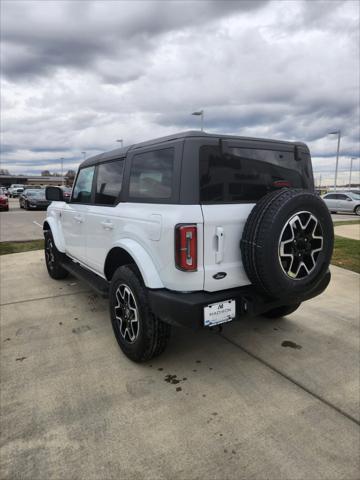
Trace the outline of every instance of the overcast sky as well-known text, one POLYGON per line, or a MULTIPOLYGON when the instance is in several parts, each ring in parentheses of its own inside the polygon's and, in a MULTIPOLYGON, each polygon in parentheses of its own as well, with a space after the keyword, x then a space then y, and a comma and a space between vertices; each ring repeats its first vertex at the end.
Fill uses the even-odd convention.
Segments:
MULTIPOLYGON (((59 170, 59 158, 64 157, 64 169, 77 167, 85 150, 87 156, 118 147, 116 139, 122 138, 128 144, 183 130, 199 128, 199 117, 189 115, 195 110, 205 109, 205 131, 308 142, 311 149, 316 178, 321 174, 325 182, 332 183, 336 148, 336 135, 326 136, 330 130, 342 130, 340 169, 340 180, 348 181, 349 157, 359 155, 359 2, 350 0, 280 1, 96 1, 7 1, 1 0, 1 121, 2 167, 13 173, 39 173, 42 169, 59 170)), ((359 170, 359 160, 353 166, 359 170)))

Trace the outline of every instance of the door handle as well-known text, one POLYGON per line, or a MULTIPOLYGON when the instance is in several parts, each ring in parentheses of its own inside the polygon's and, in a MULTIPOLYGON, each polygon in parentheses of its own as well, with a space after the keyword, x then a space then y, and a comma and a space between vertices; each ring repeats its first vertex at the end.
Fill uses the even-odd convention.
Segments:
POLYGON ((215 259, 216 263, 220 263, 223 261, 224 251, 224 231, 222 227, 216 227, 217 248, 215 255, 215 259))
POLYGON ((75 222, 79 223, 83 223, 84 220, 82 216, 78 215, 74 216, 74 218, 75 222))
POLYGON ((114 228, 114 224, 112 222, 108 221, 104 220, 106 221, 102 221, 101 224, 105 230, 112 230, 114 228))

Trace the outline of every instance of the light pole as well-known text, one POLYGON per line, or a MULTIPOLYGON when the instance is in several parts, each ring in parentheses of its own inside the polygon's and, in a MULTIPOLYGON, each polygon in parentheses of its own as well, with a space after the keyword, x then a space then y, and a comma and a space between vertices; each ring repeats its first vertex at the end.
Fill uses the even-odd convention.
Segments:
POLYGON ((83 156, 83 160, 85 160, 86 155, 86 151, 83 151, 81 152, 83 156))
POLYGON ((117 139, 116 142, 119 142, 121 144, 121 148, 123 148, 123 139, 117 139))
POLYGON ((340 145, 341 133, 341 129, 330 132, 329 131, 329 135, 337 134, 338 135, 337 150, 336 162, 335 173, 334 189, 336 192, 337 187, 337 183, 338 167, 339 155, 340 145))
POLYGON ((201 111, 196 111, 191 114, 192 115, 197 116, 201 116, 201 131, 203 131, 204 117, 204 110, 199 110, 201 111))
POLYGON ((61 157, 60 162, 61 160, 61 182, 62 186, 64 184, 63 177, 63 165, 64 157, 61 157))
POLYGON ((351 157, 350 166, 349 184, 349 189, 351 189, 351 183, 352 171, 353 161, 356 160, 356 157, 351 157))

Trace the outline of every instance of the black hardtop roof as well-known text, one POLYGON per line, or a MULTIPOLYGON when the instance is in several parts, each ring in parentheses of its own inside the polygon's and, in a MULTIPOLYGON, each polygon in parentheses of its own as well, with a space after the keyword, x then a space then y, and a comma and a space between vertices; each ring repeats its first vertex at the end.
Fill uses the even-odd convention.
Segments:
POLYGON ((120 148, 105 152, 89 158, 82 162, 79 168, 87 166, 95 165, 102 162, 126 156, 128 152, 140 148, 155 145, 178 139, 194 137, 233 139, 258 142, 264 142, 285 145, 292 146, 296 145, 305 146, 303 143, 269 139, 231 135, 212 133, 208 133, 201 131, 185 131, 179 133, 161 137, 120 148))

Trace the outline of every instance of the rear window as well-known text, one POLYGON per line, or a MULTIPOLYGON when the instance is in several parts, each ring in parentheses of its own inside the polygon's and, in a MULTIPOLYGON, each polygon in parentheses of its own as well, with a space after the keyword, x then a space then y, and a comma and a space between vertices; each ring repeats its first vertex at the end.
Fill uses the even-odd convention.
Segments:
POLYGON ((240 148, 236 147, 227 149, 226 153, 221 154, 219 146, 202 146, 200 150, 200 203, 253 203, 271 191, 284 187, 299 188, 309 188, 310 184, 302 173, 302 162, 296 162, 292 152, 269 150, 240 148))

